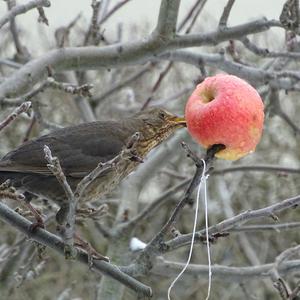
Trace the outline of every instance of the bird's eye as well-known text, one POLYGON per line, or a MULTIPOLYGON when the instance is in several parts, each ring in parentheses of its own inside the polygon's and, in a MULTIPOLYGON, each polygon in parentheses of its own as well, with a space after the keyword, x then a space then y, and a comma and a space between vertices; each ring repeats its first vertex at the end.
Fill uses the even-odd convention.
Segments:
POLYGON ((166 113, 164 112, 159 112, 159 117, 164 120, 166 117, 166 113))

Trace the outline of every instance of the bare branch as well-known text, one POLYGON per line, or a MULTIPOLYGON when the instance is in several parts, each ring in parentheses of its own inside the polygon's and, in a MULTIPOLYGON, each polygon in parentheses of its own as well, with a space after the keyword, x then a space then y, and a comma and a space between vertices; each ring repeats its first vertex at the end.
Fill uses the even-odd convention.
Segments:
POLYGON ((300 247, 298 244, 297 246, 284 250, 281 254, 277 256, 273 265, 273 267, 269 272, 272 281, 274 286, 278 291, 282 299, 291 299, 289 297, 292 292, 291 289, 287 283, 281 278, 279 274, 279 270, 281 265, 284 261, 289 259, 292 256, 298 253, 299 253, 300 247))
POLYGON ((5 65, 15 69, 18 69, 23 66, 23 65, 12 60, 6 59, 0 59, 0 65, 3 64, 1 65, 5 65))
POLYGON ((152 100, 152 96, 159 88, 163 80, 169 72, 171 70, 173 63, 171 62, 169 62, 165 68, 162 71, 159 75, 151 90, 151 94, 147 99, 143 105, 141 109, 142 110, 146 109, 149 105, 152 100))
POLYGON ((170 201, 170 195, 171 195, 179 191, 184 187, 187 185, 190 180, 191 179, 187 179, 167 190, 156 199, 147 206, 137 215, 129 221, 126 225, 127 226, 135 226, 140 222, 144 221, 151 215, 167 202, 170 201))
POLYGON ((32 9, 40 7, 50 7, 50 1, 48 0, 32 0, 25 4, 19 5, 14 7, 5 15, 0 20, 0 28, 5 24, 16 17, 18 15, 23 14, 32 9))
POLYGON ((17 118, 20 114, 24 112, 28 112, 28 111, 31 106, 31 102, 29 101, 23 103, 18 107, 8 116, 0 123, 0 131, 7 126, 17 118))
MULTIPOLYGON (((64 255, 65 244, 62 241, 62 240, 55 235, 43 229, 38 228, 34 231, 30 230, 31 222, 24 218, 4 204, 0 202, 0 219, 2 220, 36 241, 46 246, 51 248, 60 254, 64 255)), ((139 294, 149 297, 152 295, 151 288, 141 283, 135 279, 127 275, 123 272, 115 265, 108 263, 104 261, 96 261, 96 259, 93 263, 92 270, 111 277, 125 285, 139 294)), ((88 266, 89 264, 89 260, 88 255, 84 252, 78 250, 78 254, 75 259, 81 262, 88 266)))
POLYGON ((29 89, 37 82, 42 80, 48 73, 44 66, 50 65, 54 71, 71 70, 79 70, 96 69, 102 67, 113 67, 135 63, 141 63, 164 51, 168 50, 177 49, 181 47, 187 47, 209 45, 214 45, 223 41, 240 37, 249 34, 264 31, 273 26, 278 26, 277 21, 268 21, 264 19, 247 23, 229 28, 224 32, 215 31, 203 34, 191 34, 177 37, 166 44, 152 37, 143 41, 131 42, 99 48, 94 47, 74 48, 68 48, 53 50, 25 65, 4 81, 0 86, 0 99, 7 97, 12 97, 29 89))
POLYGON ((255 54, 260 56, 263 57, 277 58, 278 57, 285 57, 293 59, 300 59, 300 53, 294 52, 285 52, 271 51, 267 48, 261 48, 256 45, 250 41, 251 40, 246 37, 245 37, 241 39, 240 40, 247 49, 255 54))
POLYGON ((298 168, 289 168, 281 166, 271 165, 239 165, 241 166, 237 166, 221 169, 216 169, 212 170, 211 175, 222 175, 227 173, 238 172, 256 171, 259 172, 276 172, 279 174, 287 174, 285 173, 292 174, 300 174, 300 169, 298 168))
POLYGON ((91 84, 85 84, 78 86, 73 84, 60 82, 55 81, 54 78, 50 77, 47 80, 47 85, 55 89, 61 90, 67 93, 76 94, 82 96, 84 96, 91 97, 92 95, 90 91, 93 87, 93 85, 91 84))
POLYGON ((112 9, 105 14, 103 18, 100 19, 102 20, 100 20, 98 25, 100 25, 104 23, 106 21, 117 11, 123 6, 129 2, 130 1, 132 0, 123 0, 121 1, 115 5, 112 9))
POLYGON ((131 77, 130 75, 128 78, 121 82, 112 86, 111 88, 99 96, 92 98, 92 102, 94 103, 98 103, 103 101, 112 94, 118 91, 124 87, 128 85, 132 82, 139 78, 150 71, 152 67, 153 66, 149 65, 134 73, 131 77))
POLYGON ((282 230, 288 230, 300 227, 300 222, 288 222, 290 223, 272 224, 263 224, 253 225, 249 225, 234 227, 229 230, 229 232, 247 232, 266 231, 272 231, 279 232, 282 230))
MULTIPOLYGON (((273 268, 273 263, 260 265, 247 267, 238 267, 219 265, 212 265, 212 271, 214 279, 220 279, 226 282, 239 282, 244 281, 244 282, 253 280, 266 279, 270 276, 268 272, 273 268)), ((185 264, 176 262, 165 260, 160 257, 156 261, 156 263, 150 273, 158 274, 161 276, 173 277, 174 275, 179 273, 185 264)), ((185 275, 196 276, 202 280, 207 280, 208 266, 206 265, 202 265, 190 264, 186 270, 185 275)), ((282 275, 299 271, 300 267, 300 260, 293 260, 282 263, 279 270, 282 275)))
POLYGON ((194 26, 197 20, 205 5, 207 1, 208 0, 203 0, 205 1, 202 1, 195 13, 195 14, 191 20, 189 25, 184 32, 187 34, 190 33, 190 32, 194 26))
POLYGON ((280 103, 279 94, 278 90, 276 88, 272 88, 271 87, 269 95, 270 103, 269 105, 271 113, 276 115, 280 117, 292 128, 295 133, 296 134, 300 134, 300 127, 297 126, 283 110, 280 103))
POLYGON ((204 6, 207 1, 208 0, 197 0, 193 6, 191 8, 183 19, 179 24, 178 27, 178 31, 181 31, 183 28, 188 22, 191 18, 195 11, 196 11, 195 15, 199 14, 198 13, 199 7, 204 7, 204 6))
POLYGON ((176 27, 177 21, 180 2, 180 0, 161 0, 161 3, 160 10, 158 18, 157 25, 154 31, 154 35, 160 36, 159 37, 159 39, 165 40, 167 41, 171 39, 175 36, 176 32, 176 27))
POLYGON ((223 29, 227 28, 227 24, 230 13, 234 4, 235 0, 228 0, 228 1, 225 7, 224 8, 222 15, 219 21, 219 27, 221 30, 225 30, 223 29))
POLYGON ((194 53, 189 51, 181 50, 175 50, 177 51, 168 52, 159 56, 158 60, 165 59, 163 60, 178 61, 188 63, 193 65, 196 67, 200 67, 204 63, 208 65, 216 67, 225 71, 230 74, 234 74, 258 86, 268 83, 272 87, 279 89, 283 89, 287 90, 292 89, 296 89, 295 82, 298 82, 300 79, 300 72, 296 71, 267 71, 261 68, 230 61, 225 58, 224 53, 216 54, 194 53))
MULTIPOLYGON (((188 147, 185 143, 182 142, 183 147, 187 153, 187 156, 191 158, 194 162, 196 166, 196 170, 195 174, 188 187, 182 199, 179 201, 168 220, 157 234, 151 240, 143 251, 140 257, 150 256, 151 252, 153 256, 153 249, 157 248, 159 249, 164 237, 168 232, 175 222, 184 206, 190 201, 191 201, 191 197, 194 190, 199 184, 202 174, 204 166, 202 160, 197 157, 188 147)), ((207 170, 209 170, 209 167, 213 160, 216 153, 224 149, 226 147, 223 145, 214 145, 206 151, 207 153, 204 159, 207 166, 207 170)))
POLYGON ((99 1, 93 0, 91 6, 93 11, 92 16, 90 23, 89 29, 85 35, 83 45, 85 46, 89 44, 89 41, 92 36, 92 44, 96 45, 96 41, 99 29, 98 18, 99 11, 101 7, 101 1, 99 1))
POLYGON ((65 254, 66 258, 75 258, 77 252, 74 247, 75 222, 76 214, 77 200, 74 196, 74 194, 70 186, 67 181, 66 177, 63 172, 58 157, 53 157, 50 148, 46 145, 44 145, 45 158, 48 162, 47 166, 49 169, 57 179, 60 184, 63 188, 67 197, 68 201, 68 211, 66 215, 65 225, 65 230, 64 228, 63 235, 64 241, 67 247, 65 249, 65 254))
MULTIPOLYGON (((219 223, 215 225, 209 227, 209 232, 210 234, 226 232, 230 231, 232 229, 242 225, 252 220, 262 218, 275 216, 275 214, 284 210, 295 207, 300 204, 300 195, 295 197, 286 199, 282 201, 266 207, 255 210, 248 210, 230 218, 226 219, 219 223)), ((172 250, 182 246, 187 245, 190 241, 192 234, 186 234, 178 237, 167 242, 168 250, 172 250)), ((196 239, 201 239, 202 235, 205 234, 205 230, 203 229, 196 233, 196 239)))
MULTIPOLYGON (((29 53, 26 47, 22 45, 20 40, 19 37, 19 31, 18 31, 16 23, 15 18, 11 18, 10 21, 10 29, 17 54, 20 60, 21 59, 27 61, 30 57, 29 53)), ((14 6, 15 8, 16 2, 15 0, 14 0, 7 0, 7 6, 9 10, 13 9, 14 6)))

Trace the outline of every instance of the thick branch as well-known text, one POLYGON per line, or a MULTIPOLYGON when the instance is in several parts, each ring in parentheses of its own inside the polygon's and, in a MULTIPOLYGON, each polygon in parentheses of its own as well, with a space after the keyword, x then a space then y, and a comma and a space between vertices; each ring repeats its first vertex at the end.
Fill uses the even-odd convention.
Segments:
MULTIPOLYGON (((0 219, 6 223, 12 226, 31 238, 40 243, 46 246, 51 248, 60 254, 64 255, 65 244, 55 235, 45 230, 39 228, 34 231, 30 230, 30 227, 32 223, 2 203, 0 201, 0 219)), ((131 277, 120 271, 119 267, 109 263, 102 261, 94 260, 92 268, 93 270, 102 274, 107 275, 113 278, 118 281, 137 292, 137 293, 145 296, 150 297, 152 294, 151 288, 141 283, 135 279, 131 277)), ((76 259, 81 262, 88 266, 90 264, 89 259, 87 254, 79 250, 76 259)))
POLYGON ((234 74, 249 81, 257 86, 260 86, 269 82, 270 85, 275 87, 288 90, 291 89, 295 89, 295 80, 298 81, 300 80, 300 72, 294 71, 267 71, 261 68, 245 65, 235 62, 226 59, 223 53, 217 54, 198 53, 194 53, 190 51, 182 50, 177 50, 175 51, 168 52, 159 56, 158 59, 162 59, 172 61, 184 62, 192 65, 199 68, 204 64, 215 67, 224 71, 230 74, 234 74))
POLYGON ((203 34, 191 34, 178 37, 172 40, 167 44, 161 42, 159 38, 149 37, 141 41, 122 43, 104 47, 88 47, 66 48, 53 50, 40 57, 29 62, 4 81, 0 86, 0 99, 7 97, 12 97, 18 94, 23 93, 29 89, 35 84, 47 76, 47 66, 51 66, 54 71, 77 70, 92 70, 104 67, 115 67, 135 63, 135 64, 144 62, 165 51, 177 49, 181 47, 190 47, 208 45, 215 45, 229 39, 239 38, 247 34, 258 33, 266 30, 273 26, 278 26, 277 21, 270 21, 263 19, 228 28, 225 32, 215 31, 203 34))
POLYGON ((180 2, 180 0, 161 0, 161 4, 160 9, 157 25, 154 31, 154 34, 165 40, 169 40, 175 36, 176 32, 176 27, 177 21, 180 2))

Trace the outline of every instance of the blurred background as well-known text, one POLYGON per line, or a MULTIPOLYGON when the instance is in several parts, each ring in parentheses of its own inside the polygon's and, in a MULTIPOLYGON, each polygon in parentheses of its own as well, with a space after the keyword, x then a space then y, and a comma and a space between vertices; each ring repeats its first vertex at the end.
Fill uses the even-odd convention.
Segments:
MULTIPOLYGON (((182 62, 150 61, 141 65, 133 65, 114 68, 102 68, 85 72, 77 71, 61 72, 54 75, 56 81, 81 85, 86 83, 93 84, 90 97, 75 95, 50 87, 32 98, 32 108, 29 114, 22 114, 11 125, 1 132, 0 152, 1 156, 27 140, 48 132, 54 128, 96 120, 120 119, 147 107, 159 106, 183 116, 185 103, 196 85, 207 76, 229 71, 222 65, 213 65, 204 61, 201 68, 182 62)), ((289 88, 277 87, 275 96, 266 82, 251 82, 262 96, 265 106, 266 119, 262 140, 253 154, 234 162, 218 160, 214 163, 215 172, 208 178, 209 210, 209 223, 213 225, 247 210, 262 208, 300 194, 300 124, 299 79, 295 79, 289 88), (241 167, 240 171, 232 171, 233 167, 241 167), (252 166, 252 171, 242 166, 252 166), (269 164, 277 169, 268 169, 269 164)), ((36 243, 7 225, 1 222, 0 248, 0 299, 99 299, 101 276, 91 272, 88 268, 74 261, 67 261, 61 256, 48 249, 40 255, 36 243)), ((22 50, 17 50, 8 23, 1 28, 0 43, 0 83, 12 74, 25 63, 53 49, 63 47, 75 47, 94 44, 92 39, 85 41, 92 14, 91 1, 79 1, 53 0, 50 7, 44 9, 50 26, 38 22, 38 11, 32 10, 15 18, 22 50)), ((276 222, 270 217, 251 221, 246 225, 257 225, 257 228, 232 231, 229 236, 218 240, 211 247, 212 263, 223 266, 248 267, 272 264, 281 252, 299 243, 299 209, 287 209, 280 213, 276 222), (291 224, 279 230, 272 225, 291 224)), ((147 243, 167 220, 172 210, 184 193, 184 188, 173 188, 194 174, 194 165, 186 156, 179 144, 183 139, 201 158, 206 152, 191 139, 186 130, 182 129, 164 145, 151 152, 148 159, 154 159, 163 148, 166 154, 154 170, 138 186, 138 211, 171 190, 162 206, 141 222, 131 234, 147 243)), ((150 34, 156 24, 161 0, 132 0, 122 6, 102 23, 99 29, 100 37, 96 45, 102 47, 120 42, 139 40, 150 34)), ((228 61, 270 72, 291 71, 299 72, 299 60, 284 55, 265 57, 247 49, 240 41, 227 40, 214 46, 206 45, 189 49, 196 53, 218 54, 223 51, 228 61)), ((274 287, 271 279, 265 274, 243 276, 241 271, 240 277, 214 276, 210 299, 283 299, 274 287)), ((211 0, 205 1, 185 0, 181 3, 178 24, 182 24, 180 33, 204 33, 216 30, 227 0, 211 0), (200 3, 186 22, 181 23, 196 3, 200 3)), ((78 231, 101 253, 106 253, 112 242, 103 236, 97 224, 113 227, 117 209, 122 197, 127 197, 134 174, 105 199, 100 199, 96 206, 106 205, 107 211, 96 219, 78 221, 78 231)), ((235 26, 264 17, 279 20, 285 1, 244 0, 235 2, 229 17, 228 26, 235 26)), ((281 25, 247 36, 255 46, 274 52, 287 53, 300 51, 298 30, 290 31, 281 25)), ((207 274, 187 274, 182 277, 173 290, 172 299, 205 299, 207 291, 207 274)), ((152 287, 154 294, 153 299, 166 299, 166 292, 170 283, 179 272, 171 269, 168 274, 161 274, 154 268, 150 274, 138 279, 152 287)), ((47 218, 47 230, 55 232, 54 212, 59 208, 53 203, 40 198, 32 202, 47 218)), ((175 228, 182 234, 191 232, 194 213, 193 206, 187 206, 182 212, 175 228)), ((181 247, 162 256, 164 260, 184 263, 190 247, 181 247)), ((207 265, 206 245, 196 244, 192 260, 192 264, 207 265)), ((282 275, 292 289, 298 286, 300 264, 295 255, 298 265, 282 275)), ((118 1, 103 1, 103 6, 98 15, 101 21, 118 1)), ((138 255, 129 249, 129 235, 125 239, 124 256, 128 264, 138 255)), ((4 119, 14 109, 9 105, 1 104, 0 118, 4 119)), ((198 228, 203 230, 204 224, 203 203, 201 204, 198 228)), ((126 288, 122 299, 138 299, 133 292, 126 288)), ((7 1, 1 1, 0 6, 0 20, 7 10, 7 1)), ((20 213, 31 218, 23 208, 19 208, 20 213)), ((16 208, 16 203, 4 200, 12 207, 16 208)), ((28 1, 17 1, 18 5, 28 1)))

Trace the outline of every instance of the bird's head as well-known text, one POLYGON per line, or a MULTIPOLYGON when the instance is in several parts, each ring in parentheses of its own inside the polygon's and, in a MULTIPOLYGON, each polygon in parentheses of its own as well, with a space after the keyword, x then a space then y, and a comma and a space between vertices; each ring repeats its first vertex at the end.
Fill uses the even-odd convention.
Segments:
POLYGON ((140 120, 141 128, 139 129, 141 133, 141 142, 144 146, 150 150, 163 141, 172 134, 175 130, 186 126, 186 122, 183 117, 179 117, 168 112, 160 108, 150 108, 150 109, 137 113, 133 118, 140 120))

